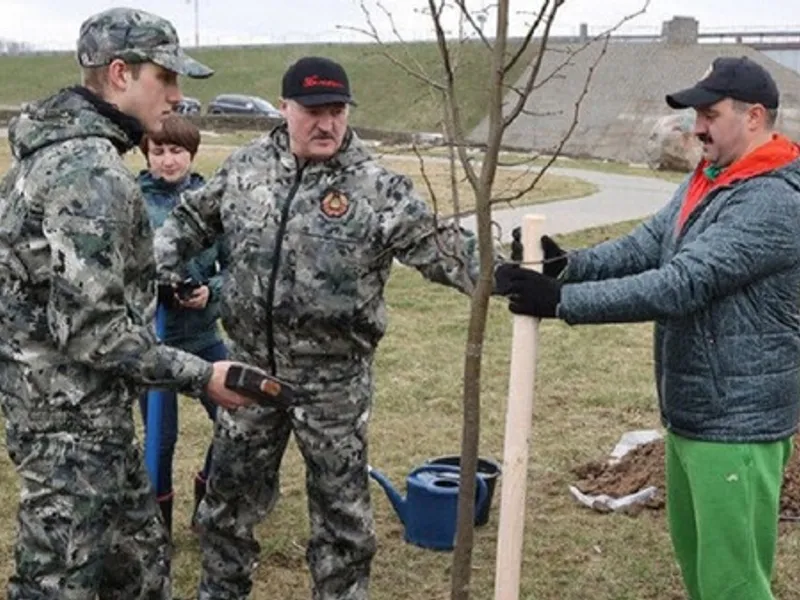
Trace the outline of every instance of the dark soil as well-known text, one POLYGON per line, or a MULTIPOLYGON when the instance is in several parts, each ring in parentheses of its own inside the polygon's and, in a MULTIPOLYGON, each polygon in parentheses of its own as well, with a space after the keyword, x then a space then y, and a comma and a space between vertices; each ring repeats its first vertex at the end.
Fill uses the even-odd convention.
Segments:
MULTIPOLYGON (((631 494, 649 486, 656 486, 658 490, 655 496, 640 506, 655 510, 664 509, 665 501, 664 440, 657 440, 638 447, 628 453, 616 464, 610 465, 605 461, 593 461, 577 467, 571 471, 579 478, 575 485, 581 492, 588 494, 598 494, 603 493, 616 498, 631 494)), ((781 501, 781 519, 800 521, 800 436, 795 441, 795 450, 785 472, 781 501)), ((641 508, 632 510, 637 512, 641 508)))
POLYGON ((784 475, 783 487, 781 499, 781 518, 794 521, 800 521, 800 436, 795 438, 795 447, 794 452, 784 475))

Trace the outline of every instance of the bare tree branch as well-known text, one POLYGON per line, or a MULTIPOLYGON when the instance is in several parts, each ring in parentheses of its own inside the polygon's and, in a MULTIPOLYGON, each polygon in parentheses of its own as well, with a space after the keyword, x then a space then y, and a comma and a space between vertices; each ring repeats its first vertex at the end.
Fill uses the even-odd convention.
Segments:
MULTIPOLYGON (((458 214, 461 209, 460 194, 456 172, 456 150, 454 144, 448 144, 448 157, 450 168, 450 183, 452 192, 453 208, 453 213, 458 214)), ((449 120, 446 102, 444 104, 445 118, 442 123, 443 130, 446 140, 449 135, 446 121, 449 120)), ((456 216, 455 222, 458 226, 460 220, 456 216)))
POLYGON ((444 85, 431 77, 426 71, 423 65, 409 52, 397 27, 391 12, 380 2, 376 3, 388 19, 394 35, 404 50, 406 59, 414 64, 414 68, 387 50, 385 41, 381 38, 365 0, 361 0, 359 4, 368 27, 367 29, 350 26, 337 26, 337 29, 352 31, 364 35, 378 44, 382 49, 382 55, 410 76, 435 89, 442 89, 444 85))
POLYGON ((530 165, 541 158, 542 155, 538 153, 532 155, 521 160, 515 161, 507 161, 499 159, 497 164, 499 168, 507 168, 514 169, 526 165, 530 165))
POLYGON ((446 122, 450 133, 448 137, 456 143, 459 149, 459 156, 467 178, 474 191, 478 189, 479 181, 478 176, 471 164, 462 146, 465 137, 462 122, 457 94, 455 88, 455 73, 452 67, 446 37, 440 19, 441 13, 437 13, 434 9, 434 0, 428 0, 433 16, 437 44, 445 73, 445 97, 448 107, 446 114, 446 122))
MULTIPOLYGON (((504 66, 504 73, 508 73, 525 53, 529 47, 535 33, 538 29, 545 14, 547 14, 548 5, 550 4, 550 0, 545 0, 541 9, 536 15, 534 21, 528 29, 520 46, 515 53, 504 66)), ((565 0, 555 0, 556 4, 553 15, 557 9, 565 0)), ((542 38, 547 40, 547 34, 542 38)))
MULTIPOLYGON (((439 231, 439 211, 438 198, 426 169, 424 157, 419 151, 418 146, 414 142, 412 149, 417 158, 421 175, 426 187, 433 206, 434 231, 439 231)), ((455 260, 463 262, 463 259, 458 249, 447 249, 441 242, 440 236, 434 235, 437 245, 443 255, 447 256, 455 260)), ((453 184, 454 202, 456 202, 457 194, 457 179, 453 184)), ((451 181, 454 173, 451 169, 451 181)))
MULTIPOLYGON (((537 55, 523 89, 524 93, 519 96, 509 114, 502 120, 501 130, 504 132, 518 117, 533 89, 534 82, 538 76, 543 60, 545 54, 546 42, 550 35, 550 31, 555 19, 558 10, 564 0, 556 0, 552 6, 549 13, 545 24, 545 28, 537 55)), ((545 9, 550 1, 546 0, 545 9)), ((546 12, 543 7, 542 13, 546 12)))
POLYGON ((561 73, 565 67, 573 65, 573 59, 584 51, 598 41, 608 37, 613 29, 591 38, 576 48, 567 50, 557 50, 557 52, 566 54, 566 58, 560 63, 545 77, 534 84, 533 89, 534 91, 541 88, 554 79, 566 79, 566 76, 561 73))
POLYGON ((475 20, 471 13, 467 8, 465 4, 465 0, 455 0, 456 5, 459 7, 462 15, 468 22, 486 48, 490 51, 492 50, 492 46, 488 39, 484 35, 482 28, 475 20))
MULTIPOLYGON (((507 93, 515 93, 518 99, 525 99, 525 90, 519 88, 515 85, 506 85, 504 88, 507 93)), ((559 75, 553 75, 553 78, 566 79, 566 76, 558 74, 559 75)), ((535 90, 538 86, 534 86, 535 90)))
POLYGON ((419 151, 417 144, 415 142, 412 146, 413 151, 418 160, 419 167, 421 176, 428 192, 431 201, 433 205, 434 218, 436 219, 438 214, 438 198, 434 188, 426 170, 425 161, 422 155, 419 151))
POLYGON ((534 117, 549 117, 558 116, 563 114, 563 110, 551 111, 545 111, 543 112, 525 109, 522 109, 521 114, 534 117))
POLYGON ((573 117, 569 126, 556 148, 532 182, 523 189, 516 192, 510 196, 493 198, 492 202, 512 202, 520 198, 534 189, 549 168, 555 161, 561 153, 565 145, 573 133, 579 122, 579 115, 582 104, 588 93, 593 76, 598 65, 607 52, 608 47, 610 40, 610 35, 608 35, 600 52, 594 62, 589 68, 582 90, 575 102, 573 108, 573 117))
MULTIPOLYGON (((519 96, 513 107, 506 117, 504 123, 504 129, 509 127, 521 114, 527 99, 533 91, 540 88, 556 76, 570 63, 573 58, 597 41, 608 38, 624 24, 646 12, 651 0, 643 0, 643 5, 639 10, 624 16, 614 24, 601 33, 588 40, 575 50, 570 50, 566 59, 541 81, 537 81, 544 55, 544 45, 540 46, 540 51, 523 88, 524 92, 519 96)), ((558 9, 565 0, 557 0, 552 8, 545 27, 544 40, 549 38, 550 30, 558 9)))
POLYGON ((583 43, 575 49, 570 48, 565 50, 549 48, 553 52, 566 54, 567 58, 563 61, 546 77, 534 85, 534 90, 539 89, 557 76, 564 77, 559 75, 563 68, 571 64, 572 59, 596 42, 604 39, 611 35, 627 22, 646 12, 651 0, 645 0, 641 9, 633 13, 624 16, 619 21, 603 31, 592 37, 590 37, 583 43))

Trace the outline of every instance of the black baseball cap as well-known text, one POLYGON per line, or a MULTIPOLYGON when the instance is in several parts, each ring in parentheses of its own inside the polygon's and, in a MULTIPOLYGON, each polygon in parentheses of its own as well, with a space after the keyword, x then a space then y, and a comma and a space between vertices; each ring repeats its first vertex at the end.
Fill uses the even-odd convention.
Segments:
POLYGON ((666 100, 669 106, 676 109, 693 108, 712 105, 726 97, 751 104, 760 104, 769 109, 777 109, 779 104, 779 93, 776 83, 768 71, 758 63, 746 57, 721 57, 716 59, 704 77, 692 87, 666 96, 666 100))
POLYGON ((307 107, 338 103, 356 104, 352 96, 347 75, 343 67, 335 61, 321 57, 306 57, 300 59, 288 68, 283 77, 282 84, 282 98, 293 100, 307 107))

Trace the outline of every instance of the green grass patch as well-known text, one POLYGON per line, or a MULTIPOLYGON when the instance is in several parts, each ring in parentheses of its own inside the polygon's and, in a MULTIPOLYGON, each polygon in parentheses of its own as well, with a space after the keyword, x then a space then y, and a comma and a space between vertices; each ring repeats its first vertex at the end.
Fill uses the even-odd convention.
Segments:
MULTIPOLYGON (((675 171, 665 171, 653 170, 643 165, 625 163, 608 160, 572 158, 563 156, 558 158, 551 166, 556 167, 589 170, 624 175, 629 175, 643 177, 656 177, 677 183, 681 182, 687 177, 687 173, 675 171)), ((527 153, 506 151, 499 154, 499 164, 503 166, 531 166, 536 168, 541 167, 549 162, 549 157, 544 156, 533 158, 533 154, 527 153)), ((447 148, 441 147, 421 149, 420 154, 441 157, 448 156, 449 152, 447 148)), ((387 153, 412 154, 414 149, 409 146, 397 146, 393 147, 380 148, 387 153)), ((475 149, 470 149, 469 154, 474 161, 480 161, 482 157, 482 152, 475 149)), ((232 139, 247 135, 243 132, 234 132, 232 139)))
MULTIPOLYGON (((406 64, 423 71, 432 79, 442 80, 439 54, 434 42, 417 42, 405 44, 387 44, 383 47, 373 44, 298 44, 190 50, 192 55, 214 68, 217 72, 210 79, 200 81, 184 80, 184 94, 200 98, 204 105, 218 93, 238 93, 259 95, 275 104, 280 93, 282 74, 292 62, 306 55, 323 55, 341 62, 347 70, 353 90, 359 104, 352 112, 352 124, 391 130, 410 131, 438 131, 442 112, 440 97, 431 94, 429 86, 394 64, 384 54, 390 53, 406 64)), ((14 105, 46 96, 60 87, 76 84, 79 80, 79 71, 72 52, 48 55, 0 56, 0 105, 14 105)), ((476 126, 485 113, 489 91, 487 87, 491 57, 488 50, 480 43, 468 42, 460 46, 458 88, 464 125, 469 129, 476 126)), ((523 58, 510 73, 510 82, 514 83, 527 62, 523 58)))

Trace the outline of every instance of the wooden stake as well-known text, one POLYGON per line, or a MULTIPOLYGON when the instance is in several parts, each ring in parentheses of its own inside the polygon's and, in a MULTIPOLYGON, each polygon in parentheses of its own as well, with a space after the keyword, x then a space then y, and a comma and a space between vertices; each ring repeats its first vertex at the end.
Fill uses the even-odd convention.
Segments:
MULTIPOLYGON (((531 317, 514 315, 508 399, 507 403, 497 553, 495 588, 495 600, 515 600, 519 598, 520 579, 524 533, 528 455, 532 424, 539 320, 531 317)), ((542 253, 540 239, 543 229, 544 217, 540 215, 525 215, 522 222, 523 261, 527 267, 541 270, 542 253)))

